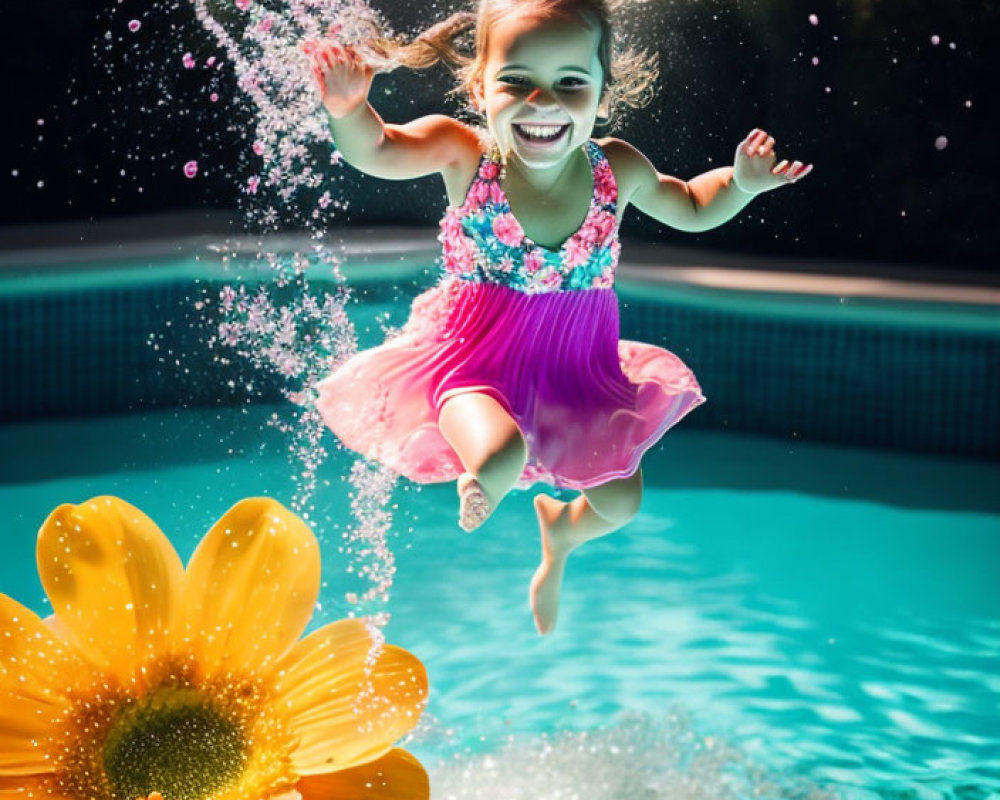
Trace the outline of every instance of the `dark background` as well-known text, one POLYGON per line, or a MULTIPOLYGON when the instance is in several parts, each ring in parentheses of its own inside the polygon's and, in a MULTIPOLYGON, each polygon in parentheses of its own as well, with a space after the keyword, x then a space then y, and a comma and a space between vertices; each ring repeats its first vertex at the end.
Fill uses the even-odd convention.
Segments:
MULTIPOLYGON (((615 134, 637 145, 662 172, 687 179, 707 169, 730 164, 736 144, 755 126, 775 135, 778 155, 816 163, 815 171, 804 183, 763 196, 727 226, 697 235, 667 229, 633 210, 626 214, 622 233, 655 242, 737 252, 905 265, 931 265, 999 280, 997 104, 999 5, 987 0, 866 0, 669 2, 635 3, 622 28, 642 35, 638 43, 661 53, 661 75, 654 105, 629 113, 615 134)), ((184 70, 179 59, 186 50, 203 59, 221 51, 200 28, 187 1, 155 5, 137 0, 45 0, 33 4, 8 2, 0 6, 5 105, 0 180, 4 200, 0 234, 29 223, 106 220, 136 214, 238 208, 241 185, 254 166, 246 156, 254 120, 229 70, 184 70), (182 164, 196 158, 202 169, 193 181, 182 176, 182 164), (142 19, 143 29, 134 35, 126 27, 131 18, 142 19)), ((350 201, 350 208, 329 217, 331 227, 369 223, 435 225, 447 203, 439 177, 398 183, 372 179, 348 167, 337 171, 335 194, 350 201)), ((459 111, 445 96, 453 81, 440 66, 423 74, 402 71, 376 78, 371 101, 388 122, 402 122, 425 113, 459 111)), ((373 3, 398 31, 414 34, 446 12, 419 4, 413 5, 373 3)))

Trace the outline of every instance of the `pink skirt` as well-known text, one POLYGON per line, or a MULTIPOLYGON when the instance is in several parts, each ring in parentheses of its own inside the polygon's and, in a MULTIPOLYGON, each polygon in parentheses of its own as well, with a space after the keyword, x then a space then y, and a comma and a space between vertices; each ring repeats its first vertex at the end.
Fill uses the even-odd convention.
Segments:
POLYGON ((527 442, 529 458, 518 485, 524 488, 537 481, 580 490, 634 474, 645 451, 684 416, 706 400, 692 371, 672 352, 647 344, 619 340, 618 300, 613 288, 528 294, 500 285, 447 278, 414 299, 408 323, 382 345, 351 357, 319 384, 317 407, 325 421, 345 446, 380 462, 415 482, 426 483, 455 480, 464 470, 458 456, 441 435, 436 421, 444 401, 462 392, 489 394, 513 416, 527 442))

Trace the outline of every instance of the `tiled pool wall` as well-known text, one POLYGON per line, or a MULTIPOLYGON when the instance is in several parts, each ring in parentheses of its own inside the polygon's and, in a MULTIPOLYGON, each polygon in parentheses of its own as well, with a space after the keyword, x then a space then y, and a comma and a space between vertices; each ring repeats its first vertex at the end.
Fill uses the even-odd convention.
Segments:
POLYGON ((1000 456, 1000 330, 957 330, 951 326, 909 325, 802 317, 777 318, 747 312, 679 306, 664 309, 660 303, 630 296, 622 315, 622 338, 638 338, 671 348, 693 368, 709 400, 682 423, 763 434, 794 441, 798 439, 996 459, 1000 456))
MULTIPOLYGON (((674 351, 693 368, 709 401, 687 417, 681 425, 762 434, 790 440, 810 440, 994 459, 1000 455, 1000 326, 961 327, 830 319, 806 313, 791 315, 665 300, 636 286, 621 289, 623 338, 653 342, 674 351)), ((194 306, 205 290, 215 294, 221 284, 181 281, 0 296, 0 419, 6 423, 50 417, 88 416, 175 406, 232 405, 280 399, 280 383, 275 377, 263 377, 231 351, 211 349, 205 344, 214 320, 194 306)), ((394 314, 393 325, 404 321, 408 299, 432 280, 428 277, 414 283, 352 281, 356 296, 394 314)))

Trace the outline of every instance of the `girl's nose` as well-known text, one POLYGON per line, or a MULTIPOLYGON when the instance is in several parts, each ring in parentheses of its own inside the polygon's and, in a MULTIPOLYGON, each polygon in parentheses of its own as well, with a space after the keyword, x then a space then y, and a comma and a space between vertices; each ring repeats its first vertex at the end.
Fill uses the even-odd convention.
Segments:
POLYGON ((545 94, 540 87, 538 87, 528 95, 526 102, 530 103, 537 106, 548 105, 553 105, 553 98, 549 95, 545 94))

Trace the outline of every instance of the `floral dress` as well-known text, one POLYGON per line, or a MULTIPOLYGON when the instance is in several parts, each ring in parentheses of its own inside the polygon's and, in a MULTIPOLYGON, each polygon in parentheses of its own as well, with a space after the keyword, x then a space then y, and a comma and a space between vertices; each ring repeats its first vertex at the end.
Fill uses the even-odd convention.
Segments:
POLYGON ((593 193, 585 221, 556 251, 537 244, 526 236, 501 187, 503 173, 497 149, 484 154, 462 205, 449 208, 441 221, 442 275, 437 285, 414 299, 408 322, 382 345, 351 357, 319 384, 318 410, 345 446, 374 459, 417 482, 448 482, 466 470, 437 427, 442 404, 459 393, 478 392, 491 396, 512 416, 525 438, 529 455, 519 486, 541 481, 560 487, 584 489, 634 474, 644 452, 705 398, 692 371, 672 352, 649 344, 619 340, 619 311, 613 284, 618 257, 617 186, 606 156, 594 141, 585 144, 593 175, 593 193))

